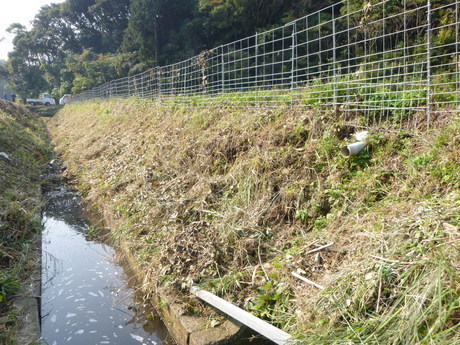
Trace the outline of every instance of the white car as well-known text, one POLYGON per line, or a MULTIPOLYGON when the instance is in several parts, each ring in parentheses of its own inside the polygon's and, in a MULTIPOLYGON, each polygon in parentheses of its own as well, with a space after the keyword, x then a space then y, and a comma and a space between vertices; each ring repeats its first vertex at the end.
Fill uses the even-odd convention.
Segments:
POLYGON ((64 94, 62 98, 59 100, 59 104, 62 105, 67 104, 65 103, 70 103, 71 99, 72 96, 69 94, 64 94))

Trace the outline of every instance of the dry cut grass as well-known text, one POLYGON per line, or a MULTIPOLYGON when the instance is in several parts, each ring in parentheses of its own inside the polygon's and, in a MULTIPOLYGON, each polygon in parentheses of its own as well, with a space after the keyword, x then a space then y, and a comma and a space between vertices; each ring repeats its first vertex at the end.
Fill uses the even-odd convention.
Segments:
MULTIPOLYGON (((358 113, 354 124, 343 123, 338 115, 328 116, 301 109, 235 108, 218 105, 205 107, 181 106, 125 100, 69 105, 47 124, 57 148, 87 199, 118 222, 113 235, 126 243, 135 257, 143 278, 143 287, 147 296, 159 289, 172 289, 186 294, 189 284, 199 284, 297 336, 303 343, 396 344, 450 344, 459 340, 459 208, 459 124, 448 116, 440 117, 430 131, 418 135, 370 127, 369 146, 357 156, 347 159, 339 155, 340 147, 348 142, 362 121, 358 113), (293 271, 323 286, 321 290, 292 277, 293 271), (332 242, 333 246, 311 253, 314 249, 332 242)), ((190 312, 196 312, 196 302, 190 301, 190 312)))
POLYGON ((17 344, 16 333, 21 321, 18 314, 12 310, 12 302, 17 295, 24 293, 25 282, 30 276, 30 272, 37 269, 40 259, 36 246, 32 241, 34 236, 41 229, 40 210, 42 205, 41 198, 41 181, 40 176, 44 171, 47 162, 50 148, 45 127, 39 119, 25 108, 0 100, 0 152, 5 154, 0 157, 0 316, 0 344, 17 344))

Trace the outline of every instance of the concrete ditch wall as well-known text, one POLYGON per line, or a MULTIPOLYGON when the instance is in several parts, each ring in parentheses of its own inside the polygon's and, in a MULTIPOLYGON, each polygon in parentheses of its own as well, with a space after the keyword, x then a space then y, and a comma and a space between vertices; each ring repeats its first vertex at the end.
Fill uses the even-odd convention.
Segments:
MULTIPOLYGON (((206 317, 185 315, 183 311, 185 304, 177 302, 175 298, 162 291, 156 291, 156 294, 151 301, 157 312, 166 326, 168 330, 176 341, 178 345, 231 345, 236 343, 240 339, 247 329, 247 327, 232 319, 228 318, 216 327, 206 327, 207 320, 206 317)), ((119 248, 124 256, 130 268, 134 273, 137 280, 141 282, 142 270, 141 272, 135 263, 134 258, 128 249, 126 243, 121 242, 119 248)), ((110 228, 116 228, 117 222, 105 211, 103 217, 106 225, 110 228)))
POLYGON ((27 345, 37 344, 41 336, 40 325, 40 311, 41 305, 40 301, 41 289, 41 235, 36 235, 31 245, 31 250, 28 254, 31 261, 36 263, 27 281, 24 283, 25 289, 24 293, 17 297, 13 302, 13 308, 20 321, 17 337, 18 337, 18 344, 27 345))

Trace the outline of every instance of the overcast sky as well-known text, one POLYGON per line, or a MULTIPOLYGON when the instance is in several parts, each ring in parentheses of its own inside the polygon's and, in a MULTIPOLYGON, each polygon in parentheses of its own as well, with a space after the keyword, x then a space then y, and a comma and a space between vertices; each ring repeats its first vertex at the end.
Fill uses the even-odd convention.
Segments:
POLYGON ((12 41, 13 35, 7 33, 6 30, 12 23, 19 23, 26 26, 29 30, 31 26, 30 23, 39 11, 42 6, 52 3, 60 3, 65 0, 3 0, 1 5, 0 16, 0 41, 2 37, 4 40, 0 42, 0 59, 7 60, 7 55, 13 48, 12 41))

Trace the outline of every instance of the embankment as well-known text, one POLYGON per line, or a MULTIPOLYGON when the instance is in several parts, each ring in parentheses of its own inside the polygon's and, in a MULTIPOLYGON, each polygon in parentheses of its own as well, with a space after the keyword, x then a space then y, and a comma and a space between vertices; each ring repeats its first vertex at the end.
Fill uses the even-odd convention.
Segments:
MULTIPOLYGON (((330 343, 339 342, 391 344, 451 344, 459 340, 459 212, 460 208, 459 123, 449 114, 437 117, 429 131, 413 134, 401 132, 397 126, 392 130, 372 126, 367 148, 358 155, 347 159, 340 155, 340 147, 351 141, 357 127, 341 123, 340 118, 299 109, 235 108, 219 105, 204 108, 146 103, 134 99, 68 105, 47 123, 58 151, 85 197, 117 224, 113 233, 132 255, 147 300, 159 292, 179 295, 183 303, 182 313, 189 315, 200 313, 207 316, 209 327, 219 324, 221 318, 188 295, 188 286, 197 284, 286 330, 306 343, 330 343), (321 289, 305 283, 292 276, 292 271, 319 284, 321 289), (314 249, 333 242, 331 246, 319 251, 314 249)), ((357 114, 356 125, 363 121, 357 114)))
POLYGON ((40 210, 42 205, 41 200, 41 187, 42 181, 40 176, 44 171, 49 156, 50 148, 46 130, 41 120, 26 109, 11 103, 0 101, 0 239, 0 344, 29 344, 35 341, 40 337, 38 316, 39 312, 38 305, 40 281, 40 243, 36 235, 41 227, 40 210))

